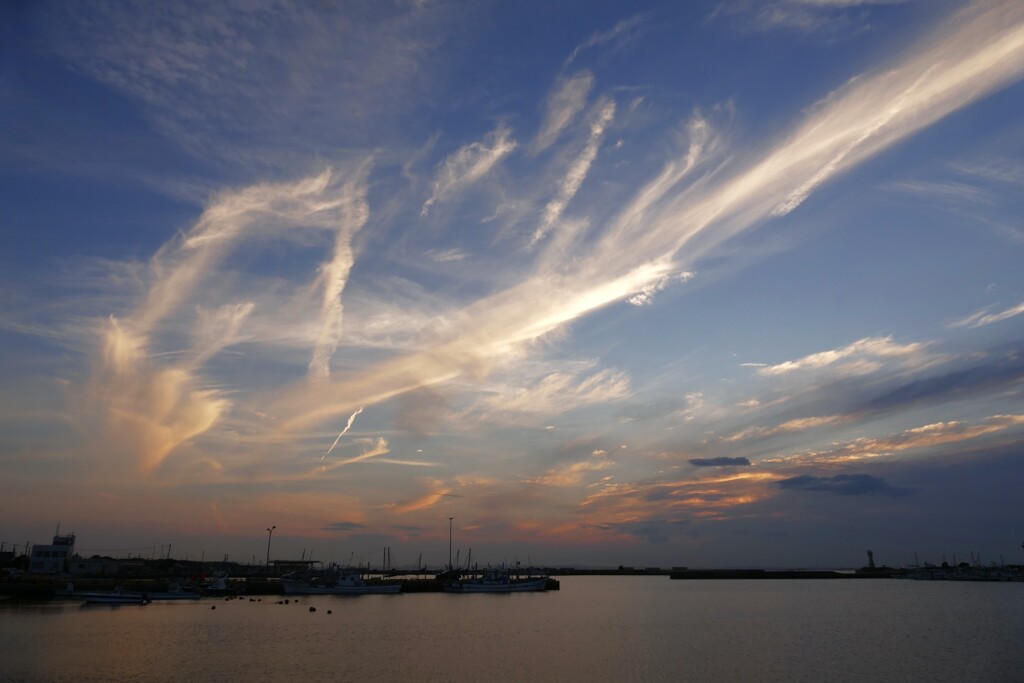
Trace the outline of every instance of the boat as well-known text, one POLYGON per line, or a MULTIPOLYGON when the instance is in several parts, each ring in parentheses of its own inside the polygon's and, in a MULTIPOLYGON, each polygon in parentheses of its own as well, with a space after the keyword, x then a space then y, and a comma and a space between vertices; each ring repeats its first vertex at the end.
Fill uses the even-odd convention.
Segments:
POLYGON ((75 590, 73 582, 68 582, 66 589, 59 589, 54 591, 58 598, 77 600, 82 600, 88 604, 147 604, 150 600, 146 593, 125 591, 119 586, 115 587, 112 591, 83 591, 75 590))
POLYGON ((932 565, 917 568, 908 574, 909 578, 914 580, 943 581, 998 582, 1024 582, 1024 575, 1012 567, 1006 566, 993 566, 989 567, 971 566, 963 563, 959 566, 946 566, 939 567, 932 565))
POLYGON ((340 572, 329 572, 322 576, 306 576, 301 578, 283 577, 281 583, 286 594, 313 595, 350 595, 373 594, 396 594, 400 592, 402 587, 400 583, 382 583, 365 581, 356 570, 345 570, 340 572))
POLYGON ((83 598, 86 604, 128 605, 126 604, 141 605, 146 604, 150 601, 146 595, 139 593, 124 593, 116 591, 107 593, 99 592, 91 593, 87 592, 81 593, 77 596, 83 598))
POLYGON ((198 600, 201 596, 199 592, 190 588, 183 588, 180 584, 173 582, 168 586, 168 590, 164 591, 150 591, 145 594, 150 601, 189 600, 198 600))
POLYGON ((479 576, 464 578, 457 578, 447 581, 443 585, 443 591, 451 593, 502 593, 525 592, 538 592, 547 590, 549 576, 532 576, 524 578, 514 578, 508 568, 502 567, 485 569, 479 576))
POLYGON ((242 595, 245 591, 245 584, 239 580, 231 580, 226 573, 211 576, 203 585, 200 590, 202 595, 220 597, 229 596, 237 596, 242 595))

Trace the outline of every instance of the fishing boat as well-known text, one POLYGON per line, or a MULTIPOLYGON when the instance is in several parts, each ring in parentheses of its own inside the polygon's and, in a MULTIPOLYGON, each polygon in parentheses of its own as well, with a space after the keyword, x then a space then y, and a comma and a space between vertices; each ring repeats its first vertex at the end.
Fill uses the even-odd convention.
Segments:
POLYGON ((353 570, 345 570, 340 572, 329 572, 322 576, 296 578, 284 577, 281 581, 285 594, 317 595, 349 595, 372 594, 396 594, 400 592, 402 587, 400 583, 366 582, 359 573, 353 570))
POLYGON ((147 604, 149 601, 145 595, 136 593, 122 593, 113 592, 109 593, 84 593, 78 597, 83 597, 85 604, 132 605, 140 605, 147 604))
POLYGON ((77 599, 82 599, 87 604, 130 605, 140 605, 147 604, 149 600, 148 596, 143 593, 123 591, 119 586, 112 591, 106 592, 76 591, 73 596, 77 599))
POLYGON ((508 568, 502 567, 485 569, 479 576, 464 578, 457 578, 443 583, 443 591, 451 593, 494 593, 537 592, 547 590, 549 576, 518 578, 514 578, 508 568))
POLYGON ((166 591, 152 591, 145 593, 146 597, 151 601, 188 600, 198 600, 201 596, 199 592, 190 588, 184 588, 176 582, 172 582, 166 591))
POLYGON ((73 583, 69 582, 65 589, 54 590, 56 597, 64 599, 81 600, 88 604, 147 604, 150 600, 146 593, 125 591, 119 585, 110 591, 85 591, 75 590, 73 583))
POLYGON ((230 596, 238 596, 245 592, 245 584, 239 580, 231 580, 226 573, 211 576, 200 589, 202 595, 219 597, 230 596))

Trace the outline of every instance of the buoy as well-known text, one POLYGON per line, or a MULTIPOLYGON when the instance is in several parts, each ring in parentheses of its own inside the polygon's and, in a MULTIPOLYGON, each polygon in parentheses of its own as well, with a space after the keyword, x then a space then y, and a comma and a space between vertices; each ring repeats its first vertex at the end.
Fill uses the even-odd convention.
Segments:
POLYGON ((316 612, 316 608, 314 606, 310 606, 308 611, 311 612, 316 612))
POLYGON ((328 615, 332 614, 332 610, 328 610, 327 613, 328 615))
POLYGON ((216 605, 211 605, 210 609, 213 610, 217 609, 216 608, 216 605))

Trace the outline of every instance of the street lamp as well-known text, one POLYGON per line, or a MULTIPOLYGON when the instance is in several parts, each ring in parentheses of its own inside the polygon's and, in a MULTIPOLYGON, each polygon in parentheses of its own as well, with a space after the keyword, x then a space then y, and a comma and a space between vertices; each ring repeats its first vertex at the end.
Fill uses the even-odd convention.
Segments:
POLYGON ((453 517, 449 517, 449 570, 453 570, 452 559, 452 523, 453 517))
POLYGON ((266 564, 269 568, 270 548, 271 540, 274 529, 276 529, 276 525, 273 526, 267 529, 268 533, 267 556, 266 557, 266 564))

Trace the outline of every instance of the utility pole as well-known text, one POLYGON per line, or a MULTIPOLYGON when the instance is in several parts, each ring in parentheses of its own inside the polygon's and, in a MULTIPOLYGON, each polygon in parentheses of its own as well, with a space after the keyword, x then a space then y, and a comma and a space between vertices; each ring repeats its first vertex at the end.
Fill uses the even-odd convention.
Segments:
POLYGON ((451 570, 453 569, 452 562, 452 525, 453 517, 449 517, 449 558, 448 569, 451 570))
POLYGON ((268 534, 268 539, 266 559, 266 564, 269 569, 270 546, 273 531, 276 529, 276 525, 271 526, 273 527, 267 528, 268 534))

